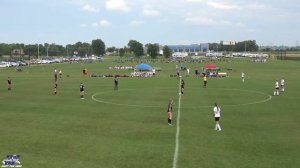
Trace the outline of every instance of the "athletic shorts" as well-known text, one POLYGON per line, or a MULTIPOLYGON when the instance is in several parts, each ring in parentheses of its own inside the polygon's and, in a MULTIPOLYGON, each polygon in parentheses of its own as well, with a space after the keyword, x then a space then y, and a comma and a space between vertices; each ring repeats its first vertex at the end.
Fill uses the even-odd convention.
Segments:
POLYGON ((220 117, 215 117, 215 121, 219 121, 220 117))

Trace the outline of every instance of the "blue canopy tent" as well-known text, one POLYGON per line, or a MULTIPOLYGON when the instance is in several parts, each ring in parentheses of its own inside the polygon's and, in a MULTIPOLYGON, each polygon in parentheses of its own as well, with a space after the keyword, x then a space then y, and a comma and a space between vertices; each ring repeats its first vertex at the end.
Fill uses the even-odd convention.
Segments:
POLYGON ((136 70, 145 71, 149 71, 153 69, 150 65, 146 64, 138 64, 140 65, 136 65, 135 68, 136 70))

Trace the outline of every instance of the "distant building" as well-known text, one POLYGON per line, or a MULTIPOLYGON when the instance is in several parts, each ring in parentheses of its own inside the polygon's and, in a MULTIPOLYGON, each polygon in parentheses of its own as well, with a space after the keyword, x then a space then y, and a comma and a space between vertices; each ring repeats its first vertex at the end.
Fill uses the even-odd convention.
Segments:
POLYGON ((201 44, 184 45, 167 45, 173 53, 181 52, 192 53, 196 53, 207 52, 209 49, 209 44, 207 43, 203 43, 201 44))
POLYGON ((19 56, 20 55, 24 55, 24 53, 23 49, 14 49, 11 51, 11 55, 18 55, 19 56))

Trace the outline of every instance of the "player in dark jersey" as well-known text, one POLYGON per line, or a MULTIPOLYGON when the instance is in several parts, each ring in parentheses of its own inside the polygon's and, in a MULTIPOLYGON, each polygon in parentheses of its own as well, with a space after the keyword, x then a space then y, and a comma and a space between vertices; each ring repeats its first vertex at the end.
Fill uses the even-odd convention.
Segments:
POLYGON ((54 79, 56 83, 57 80, 57 69, 55 67, 54 74, 54 79))
POLYGON ((12 88, 12 82, 9 76, 7 80, 8 86, 8 87, 9 92, 12 88))
POLYGON ((118 90, 118 86, 119 82, 118 83, 118 79, 115 75, 114 82, 114 90, 118 90))
POLYGON ((83 99, 84 99, 84 86, 81 82, 80 87, 80 98, 83 99))
POLYGON ((54 92, 55 96, 57 93, 57 89, 58 85, 57 81, 55 81, 54 86, 54 92))
POLYGON ((170 98, 168 105, 167 111, 168 117, 168 124, 171 125, 172 125, 172 118, 173 106, 172 108, 173 104, 173 100, 170 98))
POLYGON ((181 78, 180 77, 180 74, 178 69, 177 68, 176 73, 177 79, 181 78))
POLYGON ((184 92, 184 89, 185 83, 183 79, 181 79, 181 87, 180 85, 181 89, 181 94, 185 93, 184 92))

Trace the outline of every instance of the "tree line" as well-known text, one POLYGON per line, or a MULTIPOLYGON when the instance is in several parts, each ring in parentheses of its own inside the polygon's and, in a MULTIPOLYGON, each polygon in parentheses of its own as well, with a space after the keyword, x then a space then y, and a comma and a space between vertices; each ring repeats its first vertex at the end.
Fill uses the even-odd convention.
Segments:
MULTIPOLYGON (((129 40, 128 45, 122 48, 110 47, 106 47, 105 43, 100 39, 95 39, 90 43, 82 42, 78 42, 74 44, 67 44, 66 46, 60 45, 54 43, 50 44, 49 43, 39 44, 30 44, 26 45, 22 43, 10 44, 0 43, 0 56, 8 55, 11 56, 24 56, 24 55, 37 57, 40 56, 74 56, 74 55, 83 57, 92 55, 101 56, 105 55, 107 53, 113 53, 121 57, 126 56, 131 56, 140 57, 145 55, 144 48, 143 44, 135 40, 129 40)), ((152 58, 156 58, 159 54, 159 44, 146 44, 147 52, 152 58)), ((164 47, 164 55, 167 59, 171 56, 171 52, 166 45, 164 47)))
MULTIPOLYGON (((110 47, 106 47, 105 43, 100 39, 95 39, 90 43, 82 42, 78 42, 74 44, 69 44, 65 46, 53 43, 51 44, 47 43, 41 44, 30 44, 26 45, 21 43, 22 44, 10 44, 0 43, 0 56, 5 55, 17 55, 40 56, 74 56, 72 55, 81 56, 89 56, 91 55, 102 56, 108 53, 122 57, 125 56, 131 56, 140 57, 146 54, 152 58, 157 58, 157 56, 162 55, 166 58, 171 57, 172 53, 168 46, 164 45, 162 51, 164 52, 160 53, 160 45, 157 43, 149 43, 144 45, 140 42, 136 40, 129 40, 128 44, 122 48, 110 47), (12 52, 15 51, 22 51, 24 52, 12 52)), ((259 50, 259 48, 255 40, 244 41, 235 43, 235 45, 225 45, 222 41, 219 43, 209 43, 209 50, 213 51, 224 52, 255 52, 259 50)))
POLYGON ((94 40, 90 43, 82 42, 78 42, 74 44, 69 44, 65 46, 56 44, 55 43, 49 44, 50 43, 38 44, 30 44, 26 45, 22 43, 11 44, 1 43, 0 44, 0 56, 6 55, 13 56, 21 56, 25 55, 30 56, 63 56, 74 56, 72 55, 81 56, 89 56, 93 54, 99 56, 103 55, 106 53, 106 49, 105 44, 101 39, 97 39, 95 40, 94 40))
POLYGON ((216 52, 218 51, 223 52, 257 52, 259 50, 259 46, 257 45, 255 40, 249 40, 245 41, 237 42, 233 45, 234 44, 230 45, 224 44, 222 40, 220 43, 210 43, 209 46, 209 50, 212 50, 216 52))

